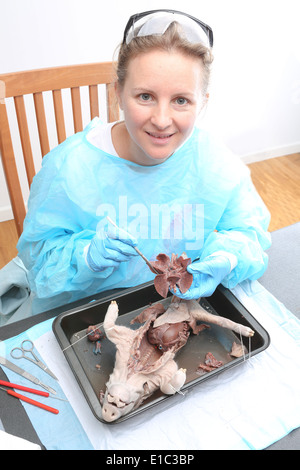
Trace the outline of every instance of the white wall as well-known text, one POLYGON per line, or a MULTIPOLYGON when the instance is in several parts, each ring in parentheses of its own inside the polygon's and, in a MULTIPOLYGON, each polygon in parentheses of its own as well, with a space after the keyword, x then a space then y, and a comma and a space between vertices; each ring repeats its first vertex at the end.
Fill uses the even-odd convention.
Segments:
MULTIPOLYGON (((229 147, 246 161, 251 161, 300 151, 300 61, 299 0, 184 0, 127 0, 14 0, 0 0, 1 25, 0 30, 0 73, 27 70, 37 68, 112 60, 116 47, 121 39, 124 27, 130 15, 140 11, 157 8, 172 8, 188 12, 211 25, 214 31, 215 43, 214 52, 215 58, 213 75, 210 92, 210 103, 203 119, 203 125, 213 129, 226 142, 229 147)), ((9 200, 0 166, 0 221, 11 217, 9 200)))

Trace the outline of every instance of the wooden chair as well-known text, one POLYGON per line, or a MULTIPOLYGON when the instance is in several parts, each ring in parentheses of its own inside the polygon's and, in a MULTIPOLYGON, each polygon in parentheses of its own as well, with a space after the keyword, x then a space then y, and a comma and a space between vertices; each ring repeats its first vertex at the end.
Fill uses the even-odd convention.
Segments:
POLYGON ((66 110, 63 105, 62 90, 68 88, 70 89, 72 112, 75 133, 81 131, 83 127, 80 87, 88 87, 89 95, 90 119, 99 116, 99 102, 98 85, 104 84, 106 91, 105 95, 107 115, 104 120, 111 122, 119 119, 119 111, 113 85, 114 77, 114 70, 112 62, 50 68, 21 72, 4 74, 0 75, 0 148, 4 173, 18 235, 22 235, 23 223, 26 213, 24 198, 22 192, 18 171, 18 167, 14 150, 7 108, 7 98, 13 98, 17 120, 20 140, 29 189, 35 172, 35 167, 24 99, 24 95, 32 94, 33 98, 40 146, 42 157, 50 151, 48 131, 44 102, 43 92, 52 91, 57 137, 58 144, 66 140, 65 114, 66 110))

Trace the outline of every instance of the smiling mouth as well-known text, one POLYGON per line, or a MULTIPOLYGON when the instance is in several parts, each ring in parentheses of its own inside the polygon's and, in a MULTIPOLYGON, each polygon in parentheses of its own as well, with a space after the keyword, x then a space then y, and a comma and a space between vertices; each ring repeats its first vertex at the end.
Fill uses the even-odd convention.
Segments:
POLYGON ((164 141, 162 140, 167 140, 173 136, 175 134, 162 134, 154 133, 146 131, 147 134, 151 137, 155 139, 158 139, 164 141))

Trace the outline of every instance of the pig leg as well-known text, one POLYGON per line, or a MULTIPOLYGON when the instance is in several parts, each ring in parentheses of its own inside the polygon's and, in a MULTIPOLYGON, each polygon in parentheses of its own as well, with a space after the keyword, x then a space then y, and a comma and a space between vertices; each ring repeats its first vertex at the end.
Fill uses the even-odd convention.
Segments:
POLYGON ((245 326, 232 321, 226 318, 216 315, 210 313, 203 309, 197 301, 193 300, 194 301, 189 301, 190 305, 189 306, 190 315, 197 320, 200 320, 206 322, 212 323, 231 330, 242 335, 246 337, 251 337, 254 335, 254 331, 248 327, 245 326))
POLYGON ((117 345, 123 343, 127 343, 135 336, 135 332, 128 328, 124 326, 116 325, 116 321, 118 317, 118 306, 116 301, 111 301, 106 314, 103 324, 106 336, 108 339, 117 345))
POLYGON ((186 370, 181 368, 181 369, 177 370, 168 382, 164 381, 161 383, 160 388, 162 392, 168 395, 173 395, 177 392, 179 392, 179 391, 184 384, 186 380, 186 370))
POLYGON ((109 331, 111 329, 115 326, 116 319, 118 318, 118 306, 116 301, 111 301, 106 314, 103 325, 104 329, 109 331))

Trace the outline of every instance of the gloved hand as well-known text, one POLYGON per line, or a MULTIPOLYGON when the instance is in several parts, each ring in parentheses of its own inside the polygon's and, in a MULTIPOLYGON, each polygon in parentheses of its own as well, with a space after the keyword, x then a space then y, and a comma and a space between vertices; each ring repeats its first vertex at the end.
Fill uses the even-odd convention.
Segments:
POLYGON ((180 298, 187 300, 196 299, 200 297, 206 297, 212 295, 216 288, 231 271, 236 264, 236 258, 234 261, 232 257, 237 258, 233 255, 229 254, 229 256, 215 253, 207 257, 201 261, 196 261, 187 266, 187 271, 193 275, 193 281, 191 286, 185 294, 182 294, 177 287, 175 295, 180 298))
POLYGON ((137 245, 137 240, 123 229, 113 227, 106 230, 102 229, 97 232, 90 244, 86 254, 86 262, 93 271, 99 272, 109 267, 118 267, 120 263, 128 261, 133 256, 139 255, 138 254, 133 247, 137 245))

